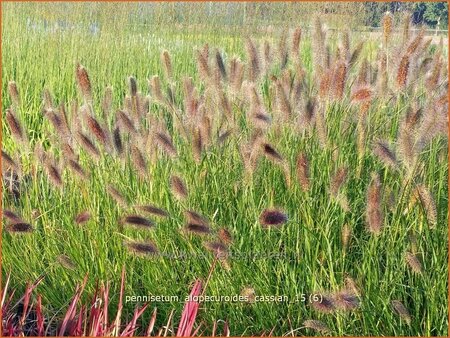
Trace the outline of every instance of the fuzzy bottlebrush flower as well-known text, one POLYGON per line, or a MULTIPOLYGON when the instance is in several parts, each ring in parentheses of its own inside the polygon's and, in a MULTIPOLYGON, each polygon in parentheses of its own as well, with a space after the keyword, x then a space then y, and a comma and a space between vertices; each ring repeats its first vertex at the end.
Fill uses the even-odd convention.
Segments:
POLYGON ((394 152, 390 149, 388 143, 382 140, 378 140, 374 142, 373 148, 373 152, 384 164, 393 168, 397 168, 398 164, 398 162, 394 152))
POLYGON ((405 256, 405 260, 408 265, 414 273, 421 274, 423 270, 422 265, 417 256, 409 252, 406 252, 405 256))
POLYGON ((425 32, 422 28, 419 32, 419 33, 411 42, 408 46, 406 52, 406 54, 411 55, 415 53, 423 40, 425 32))
POLYGON ((397 71, 396 82, 399 89, 404 89, 407 83, 410 64, 410 58, 408 54, 406 54, 401 58, 399 66, 397 71))
POLYGON ((137 146, 133 145, 131 149, 131 159, 137 172, 141 178, 145 178, 147 175, 147 163, 145 158, 143 154, 137 146))
POLYGON ((388 43, 392 34, 393 26, 393 17, 391 13, 390 12, 386 12, 382 19, 383 37, 385 46, 387 46, 388 43))
POLYGON ((355 294, 352 292, 348 290, 343 290, 333 294, 332 299, 333 297, 333 302, 335 305, 337 309, 344 311, 352 311, 357 309, 360 305, 359 297, 355 294))
POLYGON ((163 151, 168 155, 173 158, 177 156, 177 152, 174 145, 170 135, 164 132, 157 132, 155 136, 155 140, 157 144, 160 148, 163 151))
POLYGON ((349 68, 353 66, 356 62, 361 54, 365 43, 364 41, 360 41, 354 49, 350 57, 349 62, 348 61, 349 68))
POLYGON ((79 159, 79 155, 75 153, 74 147, 70 144, 66 142, 61 147, 62 153, 64 158, 67 159, 71 159, 76 161, 79 159))
POLYGON ((204 147, 204 142, 201 130, 200 128, 196 128, 193 132, 192 139, 192 149, 194 160, 198 163, 200 163, 203 149, 204 147))
POLYGON ((216 64, 218 69, 219 69, 221 77, 223 80, 227 80, 227 73, 223 59, 221 54, 217 49, 216 53, 215 58, 216 56, 216 64))
POLYGON ((200 225, 209 226, 209 222, 206 217, 194 211, 190 210, 189 210, 185 212, 185 215, 189 223, 198 224, 200 225))
POLYGON ((90 154, 95 160, 99 160, 101 155, 99 150, 94 143, 90 140, 88 136, 86 136, 83 132, 79 131, 77 133, 77 139, 80 144, 84 150, 90 154))
POLYGON ((418 184, 415 190, 415 194, 419 199, 425 211, 426 216, 429 224, 431 228, 435 227, 437 223, 437 213, 436 204, 434 199, 429 189, 423 184, 418 184))
POLYGON ((123 145, 122 138, 121 136, 119 127, 116 127, 113 132, 113 142, 116 153, 120 156, 122 155, 123 151, 123 145))
POLYGON ((26 134, 15 112, 11 109, 7 109, 6 112, 6 120, 10 129, 12 137, 17 141, 23 144, 27 144, 27 139, 26 134))
POLYGON ((124 243, 126 248, 132 253, 135 254, 139 256, 154 256, 158 254, 158 250, 156 246, 153 242, 148 241, 146 242, 142 242, 128 241, 124 243))
POLYGON ((351 228, 347 223, 342 227, 341 235, 342 243, 345 250, 347 248, 350 241, 352 235, 351 228))
POLYGON ((10 81, 8 84, 8 88, 9 94, 11 98, 13 105, 16 109, 20 107, 20 99, 19 92, 17 86, 17 85, 14 81, 10 81))
POLYGON ((78 85, 79 88, 82 94, 85 101, 89 103, 92 102, 92 93, 91 84, 87 71, 84 66, 83 66, 78 63, 76 67, 76 77, 78 85))
POLYGON ((253 288, 250 286, 246 286, 241 290, 240 295, 245 298, 243 299, 248 303, 254 303, 256 300, 256 294, 254 288, 253 288))
POLYGON ((179 199, 186 199, 188 196, 188 191, 186 186, 184 182, 181 177, 174 175, 170 177, 170 185, 173 195, 179 199))
POLYGON ((280 64, 280 68, 283 69, 285 68, 288 62, 289 56, 289 52, 287 44, 287 38, 288 36, 286 28, 282 33, 279 41, 278 48, 279 60, 280 64))
POLYGON ((381 201, 381 185, 378 174, 374 174, 372 180, 370 184, 367 192, 366 217, 367 226, 369 231, 374 234, 380 234, 383 223, 383 215, 381 201))
POLYGON ((282 114, 282 119, 287 120, 291 119, 292 112, 292 108, 285 90, 282 84, 280 79, 276 83, 276 100, 279 112, 282 114))
POLYGON ((306 328, 308 328, 319 332, 322 334, 327 334, 331 331, 330 330, 326 324, 319 320, 306 320, 303 322, 303 326, 306 328))
POLYGON ((85 211, 80 213, 75 217, 75 221, 77 224, 81 224, 85 223, 91 219, 91 214, 87 211, 85 211))
POLYGON ((411 316, 409 312, 402 302, 398 300, 394 300, 390 302, 392 303, 391 304, 396 313, 409 325, 411 324, 411 316))
POLYGON ((32 228, 31 224, 24 222, 17 222, 15 223, 7 224, 6 229, 9 233, 17 234, 21 234, 30 233, 33 231, 33 226, 32 228))
POLYGON ((233 93, 238 94, 242 86, 244 75, 244 67, 241 61, 235 58, 232 58, 230 62, 229 82, 232 89, 233 93))
POLYGON ((360 296, 361 296, 362 293, 359 286, 357 284, 353 278, 347 275, 344 279, 345 290, 347 290, 355 295, 360 296))
POLYGON ((83 179, 87 179, 89 178, 89 174, 87 173, 86 172, 77 161, 73 159, 69 159, 67 162, 68 168, 81 178, 83 179))
POLYGON ((357 102, 361 102, 370 101, 372 97, 372 92, 369 88, 363 87, 354 92, 351 97, 352 101, 357 102))
POLYGON ((10 210, 6 209, 5 208, 2 212, 2 216, 8 219, 13 223, 18 223, 23 222, 20 216, 14 212, 10 210))
POLYGON ((336 310, 336 306, 333 297, 330 295, 322 294, 318 293, 314 293, 310 304, 313 309, 319 312, 324 313, 331 313, 335 311, 336 310))
POLYGON ((172 65, 171 58, 169 52, 166 50, 164 50, 161 55, 161 60, 163 65, 163 69, 165 73, 166 78, 170 80, 173 76, 172 65))
POLYGON ((294 59, 297 59, 299 56, 300 44, 302 33, 302 31, 300 27, 297 27, 294 31, 293 35, 292 36, 292 48, 291 48, 294 59))
POLYGON ((7 154, 2 148, 1 152, 2 164, 2 172, 6 172, 6 169, 17 171, 18 169, 18 165, 12 158, 9 154, 7 154))
POLYGON ((62 266, 67 269, 71 270, 75 270, 76 269, 76 265, 75 264, 70 257, 64 254, 62 254, 57 257, 57 262, 62 266))
POLYGON ((202 80, 206 82, 208 81, 211 75, 210 66, 209 68, 208 60, 208 56, 207 56, 203 53, 201 51, 197 51, 197 68, 199 73, 202 80))
POLYGON ((44 167, 48 176, 48 177, 52 183, 53 184, 59 188, 62 188, 63 184, 62 176, 60 170, 55 163, 53 163, 49 160, 48 160, 44 163, 44 167))
POLYGON ((225 244, 228 245, 232 243, 233 239, 231 234, 229 230, 225 228, 220 228, 218 231, 218 236, 221 241, 225 244))
POLYGON ((410 36, 411 17, 411 13, 409 12, 405 12, 403 16, 402 23, 402 42, 403 46, 405 46, 409 40, 410 36))
POLYGON ((346 167, 340 167, 336 172, 331 179, 330 188, 331 195, 335 198, 337 197, 340 189, 345 183, 348 173, 348 168, 346 167))
POLYGON ((264 69, 266 73, 268 73, 272 64, 273 59, 271 46, 269 42, 270 41, 265 40, 264 43, 263 49, 264 63, 264 69))
POLYGON ((86 123, 90 131, 95 137, 103 146, 107 145, 109 141, 107 132, 102 127, 100 124, 93 116, 87 115, 86 118, 86 123))
POLYGON ((326 70, 328 71, 324 71, 320 78, 319 89, 319 96, 321 99, 325 99, 328 97, 332 83, 332 70, 326 70))
POLYGON ((132 134, 136 134, 137 132, 137 130, 133 122, 129 116, 126 112, 122 110, 118 110, 116 113, 116 117, 119 122, 121 127, 127 132, 132 134))
POLYGON ((192 223, 187 223, 184 229, 186 232, 198 235, 207 235, 211 233, 211 229, 207 225, 192 223))
POLYGON ((319 16, 317 14, 313 19, 312 46, 314 61, 314 68, 317 74, 321 74, 319 73, 326 68, 325 60, 326 56, 325 47, 326 32, 322 27, 322 23, 319 16))
POLYGON ((124 207, 126 207, 128 204, 127 200, 119 190, 110 184, 106 186, 106 189, 109 195, 120 205, 124 207))
POLYGON ((284 160, 284 158, 277 152, 273 146, 267 143, 262 144, 263 153, 268 157, 268 158, 277 163, 283 162, 284 160))
POLYGON ((165 210, 161 208, 157 207, 153 205, 142 205, 135 207, 142 211, 156 216, 163 217, 168 217, 169 215, 169 213, 165 210))
POLYGON ((254 42, 251 38, 247 38, 245 44, 246 49, 248 56, 249 61, 248 76, 251 82, 256 82, 261 72, 260 59, 260 57, 257 49, 254 42))
POLYGON ((160 104, 164 104, 166 103, 161 86, 161 82, 159 76, 155 75, 149 81, 149 85, 152 95, 160 104))
POLYGON ((213 241, 211 242, 207 242, 204 244, 206 249, 214 253, 214 254, 217 258, 222 259, 226 258, 228 255, 228 249, 226 245, 221 242, 217 241, 213 241))
POLYGON ((357 86, 355 87, 362 87, 367 86, 369 82, 368 77, 369 79, 369 64, 366 58, 361 62, 361 64, 357 77, 355 85, 357 86))
POLYGON ((399 128, 398 142, 397 149, 401 160, 408 169, 411 170, 413 169, 417 160, 417 149, 415 146, 415 136, 414 131, 409 128, 405 123, 401 123, 403 124, 399 128))
POLYGON ((288 216, 283 211, 276 209, 265 209, 260 216, 259 221, 266 228, 274 226, 276 227, 280 226, 288 221, 288 216))
POLYGON ((102 107, 103 117, 106 118, 108 117, 111 112, 112 108, 113 98, 113 91, 111 86, 107 86, 105 90, 101 106, 102 107))
POLYGON ((137 215, 127 215, 122 218, 120 222, 123 224, 133 225, 133 226, 141 228, 150 228, 154 226, 154 222, 144 217, 137 215))
POLYGON ((338 62, 335 69, 333 81, 334 97, 337 99, 342 99, 344 93, 347 75, 347 67, 346 63, 347 62, 342 61, 338 62))

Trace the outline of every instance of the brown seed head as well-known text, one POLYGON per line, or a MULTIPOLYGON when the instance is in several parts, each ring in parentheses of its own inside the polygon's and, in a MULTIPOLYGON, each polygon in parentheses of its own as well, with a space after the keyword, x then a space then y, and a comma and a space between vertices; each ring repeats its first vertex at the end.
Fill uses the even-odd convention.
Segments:
POLYGON ((91 84, 87 71, 84 66, 83 66, 78 63, 76 67, 76 77, 78 84, 80 90, 86 102, 92 102, 92 95, 91 84))
POLYGON ((179 176, 173 175, 170 179, 170 186, 173 194, 179 199, 186 199, 188 196, 188 191, 186 186, 183 180, 179 176))
POLYGON ((259 221, 263 226, 264 227, 280 226, 288 221, 288 217, 283 211, 276 209, 265 209, 260 216, 259 221))

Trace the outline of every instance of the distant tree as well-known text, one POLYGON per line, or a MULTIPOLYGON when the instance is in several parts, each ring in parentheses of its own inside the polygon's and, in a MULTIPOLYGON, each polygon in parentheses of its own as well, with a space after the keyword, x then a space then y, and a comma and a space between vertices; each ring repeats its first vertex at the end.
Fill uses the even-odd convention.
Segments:
POLYGON ((430 2, 425 4, 425 9, 423 13, 423 19, 425 23, 433 27, 444 29, 444 28, 448 28, 448 2, 430 2))
POLYGON ((410 11, 412 14, 413 23, 418 24, 425 24, 429 26, 444 29, 448 28, 448 2, 404 2, 394 1, 392 2, 365 2, 365 25, 374 27, 378 27, 380 25, 381 19, 385 12, 389 11, 394 14, 399 12, 410 11))

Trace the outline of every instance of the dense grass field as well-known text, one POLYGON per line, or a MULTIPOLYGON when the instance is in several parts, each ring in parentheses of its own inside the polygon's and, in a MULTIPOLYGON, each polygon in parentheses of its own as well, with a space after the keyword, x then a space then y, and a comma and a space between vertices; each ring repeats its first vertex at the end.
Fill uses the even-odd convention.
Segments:
MULTIPOLYGON (((195 328, 202 322, 202 334, 212 335, 214 322, 226 321, 232 335, 318 335, 328 332, 332 335, 446 336, 448 332, 448 183, 447 95, 448 81, 447 48, 385 17, 384 34, 368 39, 362 34, 347 34, 345 30, 327 32, 319 20, 310 20, 311 29, 291 27, 270 27, 262 32, 209 26, 165 27, 128 26, 125 22, 107 27, 91 21, 59 22, 31 13, 19 17, 13 4, 2 7, 2 135, 3 211, 2 254, 2 287, 10 273, 10 288, 17 289, 14 301, 19 300, 29 282, 45 275, 35 292, 41 296, 44 313, 59 322, 78 286, 88 274, 86 288, 79 302, 86 302, 94 293, 97 282, 110 282, 111 319, 119 302, 121 270, 125 266, 124 296, 177 295, 178 301, 152 302, 137 322, 139 336, 157 307, 156 328, 165 326, 171 314, 178 319, 195 280, 203 279, 204 295, 217 296, 249 295, 286 297, 252 302, 201 302, 195 328), (145 254, 131 245, 137 242, 153 243, 145 250, 157 250, 159 254, 145 254), (160 207, 168 217, 152 215, 138 206, 160 207), (76 162, 83 172, 74 170, 76 162)), ((122 317, 129 321, 138 302, 123 303, 122 317)))

